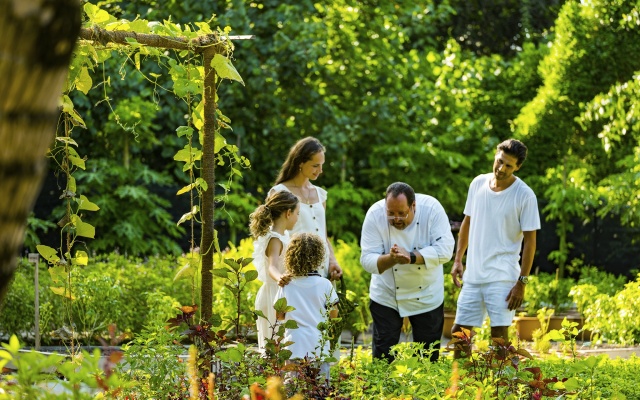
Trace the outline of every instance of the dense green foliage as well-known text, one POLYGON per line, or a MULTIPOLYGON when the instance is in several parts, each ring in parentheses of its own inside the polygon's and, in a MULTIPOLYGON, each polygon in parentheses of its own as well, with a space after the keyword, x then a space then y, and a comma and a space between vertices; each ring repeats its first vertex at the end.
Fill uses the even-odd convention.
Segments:
MULTIPOLYGON (((223 133, 253 165, 252 170, 220 186, 232 191, 218 197, 216 220, 223 239, 235 243, 247 234, 247 216, 270 187, 289 146, 300 137, 313 134, 327 146, 327 163, 319 184, 329 189, 329 233, 345 241, 358 237, 365 210, 393 180, 403 180, 441 200, 452 221, 460 219, 468 184, 477 173, 489 170, 494 146, 506 137, 521 137, 530 147, 530 159, 520 173, 539 195, 547 219, 557 222, 558 250, 546 255, 562 269, 570 260, 572 223, 590 219, 595 206, 602 217, 618 213, 625 224, 636 226, 638 212, 635 180, 639 139, 635 131, 638 61, 626 54, 637 54, 638 21, 636 4, 627 1, 502 3, 491 8, 461 1, 372 5, 365 2, 337 1, 322 5, 309 2, 171 2, 110 0, 95 2, 117 18, 167 20, 187 26, 205 20, 213 27, 231 27, 231 35, 252 34, 253 40, 235 40, 234 63, 246 85, 220 85, 218 97, 232 130, 223 133)), ((186 197, 175 199, 171 193, 189 180, 171 158, 185 143, 172 132, 187 122, 199 98, 198 85, 176 76, 180 68, 197 73, 198 58, 180 54, 174 61, 142 52, 119 59, 115 54, 85 71, 92 80, 70 95, 87 128, 75 139, 89 157, 86 170, 77 172, 78 184, 102 210, 91 215, 91 223, 99 229, 87 247, 97 251, 119 249, 135 254, 152 254, 164 249, 175 254, 191 240, 170 221, 192 209, 186 197), (127 201, 126 212, 113 206, 127 201), (192 102, 182 96, 192 93, 192 102)), ((218 183, 235 174, 229 164, 220 165, 218 183)))

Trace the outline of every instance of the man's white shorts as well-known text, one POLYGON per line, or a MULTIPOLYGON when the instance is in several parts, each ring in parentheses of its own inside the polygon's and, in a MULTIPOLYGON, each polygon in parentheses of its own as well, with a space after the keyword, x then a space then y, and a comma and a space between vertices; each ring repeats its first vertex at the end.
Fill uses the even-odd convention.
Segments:
POLYGON ((515 310, 509 310, 506 299, 509 293, 514 286, 516 282, 504 281, 481 284, 464 283, 458 298, 455 323, 463 326, 478 327, 482 326, 484 319, 488 314, 492 327, 510 326, 515 315, 515 310))

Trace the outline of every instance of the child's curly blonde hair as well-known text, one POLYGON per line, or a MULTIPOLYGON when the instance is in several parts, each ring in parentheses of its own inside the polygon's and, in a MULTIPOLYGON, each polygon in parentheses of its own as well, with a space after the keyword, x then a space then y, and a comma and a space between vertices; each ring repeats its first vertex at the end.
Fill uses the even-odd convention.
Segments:
POLYGON ((310 233, 298 233, 292 237, 285 253, 284 264, 288 273, 294 276, 304 276, 313 271, 317 271, 323 263, 325 255, 325 248, 322 240, 318 235, 310 233))

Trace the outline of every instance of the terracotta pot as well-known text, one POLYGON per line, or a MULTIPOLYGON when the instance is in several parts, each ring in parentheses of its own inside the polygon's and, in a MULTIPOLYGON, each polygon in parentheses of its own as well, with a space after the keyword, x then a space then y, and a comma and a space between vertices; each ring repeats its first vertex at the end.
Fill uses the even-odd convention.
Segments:
POLYGON ((444 314, 443 336, 443 337, 447 338, 451 338, 451 330, 455 320, 455 311, 451 312, 449 311, 445 311, 444 314))
MULTIPOLYGON (((514 318, 514 323, 520 339, 522 340, 531 341, 533 340, 533 333, 536 329, 540 329, 540 323, 537 317, 523 316, 519 316, 514 318)), ((562 322, 566 317, 568 321, 578 323, 577 329, 582 329, 584 322, 584 320, 580 314, 571 314, 554 316, 550 317, 548 331, 555 329, 559 331, 562 327, 562 322)), ((586 331, 578 333, 577 340, 589 340, 592 332, 586 331)))

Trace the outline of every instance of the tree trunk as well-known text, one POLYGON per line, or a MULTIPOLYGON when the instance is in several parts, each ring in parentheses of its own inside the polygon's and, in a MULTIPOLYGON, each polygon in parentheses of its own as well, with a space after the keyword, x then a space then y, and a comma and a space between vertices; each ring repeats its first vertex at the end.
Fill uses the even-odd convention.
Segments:
POLYGON ((209 48, 204 51, 204 69, 205 73, 204 84, 204 112, 202 171, 202 177, 206 182, 208 187, 202 196, 201 214, 202 212, 201 275, 201 318, 207 322, 212 316, 213 291, 213 256, 215 252, 214 242, 215 238, 214 216, 215 204, 215 159, 216 105, 215 101, 216 93, 216 72, 210 65, 216 52, 214 48, 209 48))
POLYGON ((59 113, 58 104, 67 76, 70 58, 80 29, 80 3, 76 0, 52 0, 44 2, 37 0, 0 0, 0 86, 0 216, 0 301, 4 298, 15 269, 17 258, 23 244, 27 219, 38 195, 46 168, 46 153, 54 138, 56 123, 59 113))

